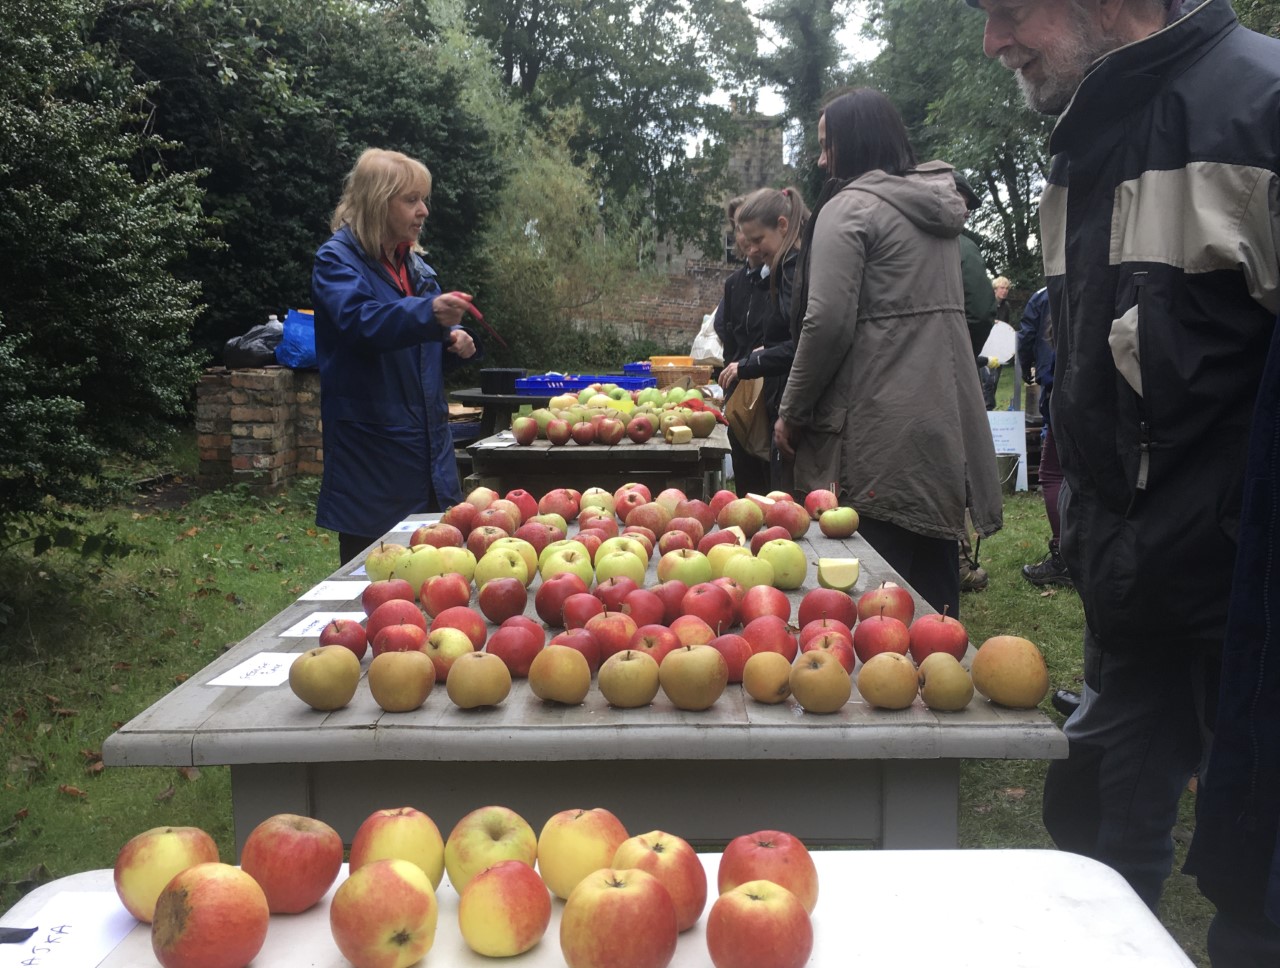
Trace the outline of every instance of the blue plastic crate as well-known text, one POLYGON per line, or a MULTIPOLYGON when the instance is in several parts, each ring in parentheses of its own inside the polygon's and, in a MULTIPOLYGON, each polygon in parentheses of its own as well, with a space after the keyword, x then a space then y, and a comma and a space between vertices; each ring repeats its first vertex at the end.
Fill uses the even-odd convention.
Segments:
POLYGON ((577 392, 596 384, 610 383, 627 390, 637 390, 656 386, 656 378, 644 376, 546 374, 517 379, 515 388, 518 395, 553 395, 568 392, 577 392))
POLYGON ((648 376, 651 372, 651 364, 648 360, 624 364, 623 369, 625 375, 648 376))

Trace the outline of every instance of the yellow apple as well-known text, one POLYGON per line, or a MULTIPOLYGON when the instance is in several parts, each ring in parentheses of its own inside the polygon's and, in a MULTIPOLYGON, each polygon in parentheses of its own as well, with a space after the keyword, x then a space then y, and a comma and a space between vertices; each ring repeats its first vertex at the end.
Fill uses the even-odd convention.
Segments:
POLYGON ((114 867, 114 884, 121 901, 130 914, 144 923, 152 922, 157 900, 164 887, 179 872, 200 863, 215 862, 219 859, 218 849, 212 837, 200 828, 192 827, 170 826, 152 828, 133 837, 119 850, 114 867))
POLYGON ((425 873, 433 890, 439 886, 444 874, 444 842, 434 821, 426 814, 412 807, 376 810, 359 827, 352 841, 349 858, 349 868, 352 873, 375 861, 392 858, 410 861, 425 873))
POLYGON ((712 578, 725 577, 727 564, 731 558, 743 555, 751 557, 750 549, 739 544, 727 542, 723 542, 712 546, 706 551, 706 556, 711 566, 712 578))
POLYGON ((537 857, 537 837, 531 826, 516 812, 508 808, 494 805, 475 809, 457 822, 445 844, 444 863, 450 882, 459 894, 476 874, 499 861, 518 860, 533 868, 537 857))
POLYGON ((512 678, 508 667, 499 656, 485 652, 471 652, 460 656, 450 667, 446 681, 446 691, 451 701, 460 708, 467 709, 500 704, 510 694, 512 678))
POLYGON ((935 652, 926 657, 918 667, 917 676, 920 696, 928 708, 939 711, 958 711, 967 707, 974 694, 974 686, 970 675, 953 655, 943 652, 935 652))
POLYGON ((889 709, 903 709, 911 705, 917 695, 918 687, 915 667, 907 656, 894 652, 885 652, 874 655, 863 664, 857 675, 857 686, 862 698, 875 707, 889 709))
POLYGON ((374 657, 368 669, 367 678, 371 694, 378 706, 385 711, 395 713, 415 710, 422 706, 432 690, 436 680, 435 668, 431 658, 425 652, 417 651, 385 652, 374 657))
POLYGON ((601 666, 597 676, 599 689, 606 701, 618 708, 636 708, 649 705, 660 689, 659 663, 648 653, 629 649, 610 656, 601 666))
POLYGON ((580 705, 588 694, 591 683, 591 668, 584 654, 578 650, 564 645, 547 645, 535 656, 529 668, 528 680, 531 691, 540 699, 570 705, 580 705))
POLYGON ((834 653, 816 649, 799 655, 789 673, 789 682, 791 693, 806 712, 824 714, 838 712, 848 701, 852 692, 852 680, 834 653))
POLYGON ((692 645, 675 648, 665 656, 659 666, 660 684, 665 695, 677 708, 692 711, 704 710, 713 705, 723 692, 727 683, 728 666, 723 654, 709 645, 692 645))
POLYGON ((360 660, 346 646, 336 645, 317 646, 298 656, 289 668, 289 686, 296 696, 316 710, 330 711, 345 707, 355 694, 361 674, 360 660))
POLYGON ((532 867, 518 860, 499 861, 477 873, 462 890, 458 910, 458 922, 464 941, 476 953, 489 957, 511 957, 529 950, 541 940, 550 922, 552 905, 547 886, 532 867))
POLYGON ((780 653, 770 651, 756 653, 747 660, 743 670, 743 687, 752 699, 765 704, 776 704, 784 701, 791 695, 790 682, 791 663, 780 653))
POLYGON ((604 808, 570 809, 558 812, 548 819, 541 831, 538 842, 538 868, 550 891, 565 900, 582 879, 594 871, 608 867, 621 843, 629 837, 626 829, 614 814, 604 808))
POLYGON ((986 639, 973 658, 971 669, 973 682, 976 689, 993 702, 1011 708, 1033 708, 1043 699, 1049 688, 1049 679, 1045 660, 1035 644, 1024 638, 1008 635, 1002 635, 986 639))

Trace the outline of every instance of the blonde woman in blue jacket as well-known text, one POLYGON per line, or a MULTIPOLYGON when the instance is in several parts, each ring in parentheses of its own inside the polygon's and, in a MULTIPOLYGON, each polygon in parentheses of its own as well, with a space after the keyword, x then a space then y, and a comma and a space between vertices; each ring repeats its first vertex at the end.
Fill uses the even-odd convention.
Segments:
POLYGON ((409 514, 442 509, 461 500, 443 381, 447 371, 478 356, 478 337, 460 323, 471 305, 469 294, 442 291, 433 269, 421 258, 419 240, 426 217, 433 180, 425 165, 396 151, 365 150, 345 180, 343 195, 332 217, 333 236, 316 252, 312 281, 323 429, 324 467, 316 524, 339 533, 340 561, 347 562, 409 514))

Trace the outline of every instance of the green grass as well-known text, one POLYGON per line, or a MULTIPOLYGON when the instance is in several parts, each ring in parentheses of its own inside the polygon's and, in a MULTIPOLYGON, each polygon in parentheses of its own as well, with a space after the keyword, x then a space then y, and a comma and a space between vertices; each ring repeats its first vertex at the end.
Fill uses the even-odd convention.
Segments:
MULTIPOLYGON (((77 871, 110 866, 121 843, 142 829, 165 824, 196 825, 213 834, 227 861, 234 861, 228 769, 189 771, 154 768, 102 769, 96 757, 109 733, 275 614, 337 565, 336 539, 314 527, 315 481, 307 481, 286 494, 262 499, 240 488, 199 496, 176 508, 138 504, 93 516, 94 523, 116 523, 123 536, 147 550, 105 567, 56 551, 41 559, 0 555, 0 602, 13 608, 7 626, 0 626, 0 658, 8 673, 0 681, 0 912, 38 883, 77 871)), ((1083 614, 1075 592, 1038 590, 1020 578, 1021 565, 1041 559, 1049 531, 1039 495, 1018 494, 1005 499, 1005 529, 981 544, 980 560, 991 576, 987 591, 963 596, 961 617, 976 643, 995 633, 1022 634, 1041 645, 1050 668, 1052 688, 1079 687, 1083 614)), ((969 761, 961 768, 960 843, 967 848, 1052 847, 1040 819, 1044 763, 1036 761, 969 761)), ((1208 965, 1202 945, 1211 911, 1190 879, 1175 873, 1166 889, 1161 920, 1198 964, 1208 965)), ((167 465, 148 466, 139 477, 193 469, 193 452, 184 444, 167 465)), ((1178 864, 1193 823, 1191 794, 1184 797, 1178 864)), ((1009 380, 1002 380, 1002 406, 1009 396, 1009 380)), ((1044 711, 1060 722, 1046 699, 1044 711)))

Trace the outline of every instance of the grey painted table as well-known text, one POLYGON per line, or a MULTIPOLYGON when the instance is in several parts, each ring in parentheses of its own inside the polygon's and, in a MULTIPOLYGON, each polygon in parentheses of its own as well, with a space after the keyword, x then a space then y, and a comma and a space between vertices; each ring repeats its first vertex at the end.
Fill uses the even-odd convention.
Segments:
MULTIPOLYGON (((700 845, 719 845, 741 833, 770 828, 788 830, 814 846, 868 843, 887 848, 956 846, 960 760, 968 758, 1062 758, 1067 744, 1058 728, 1038 710, 1015 711, 994 707, 979 696, 959 713, 934 713, 919 703, 896 713, 872 709, 857 695, 836 715, 808 715, 793 701, 771 707, 752 702, 736 684, 707 712, 677 711, 661 694, 649 708, 622 710, 611 708, 594 688, 579 707, 545 705, 518 679, 507 701, 498 707, 467 711, 453 707, 439 684, 421 709, 407 714, 383 714, 362 683, 350 706, 329 714, 313 711, 297 700, 286 684, 273 687, 219 687, 207 683, 259 652, 302 652, 316 643, 315 638, 281 638, 281 633, 317 610, 359 610, 356 597, 346 603, 298 601, 117 731, 102 746, 107 766, 230 766, 237 841, 274 812, 292 812, 324 818, 349 841, 361 821, 375 809, 413 804, 431 815, 446 834, 463 814, 493 802, 518 810, 537 830, 549 815, 569 807, 606 806, 631 829, 666 829, 700 845)), ((863 538, 834 541, 818 536, 804 539, 808 558, 853 555, 863 562, 854 595, 896 576, 863 538)), ((805 588, 791 593, 794 603, 816 582, 812 563, 805 588)), ((359 558, 331 578, 351 579, 359 558)), ((403 530, 388 540, 408 541, 403 530)))

